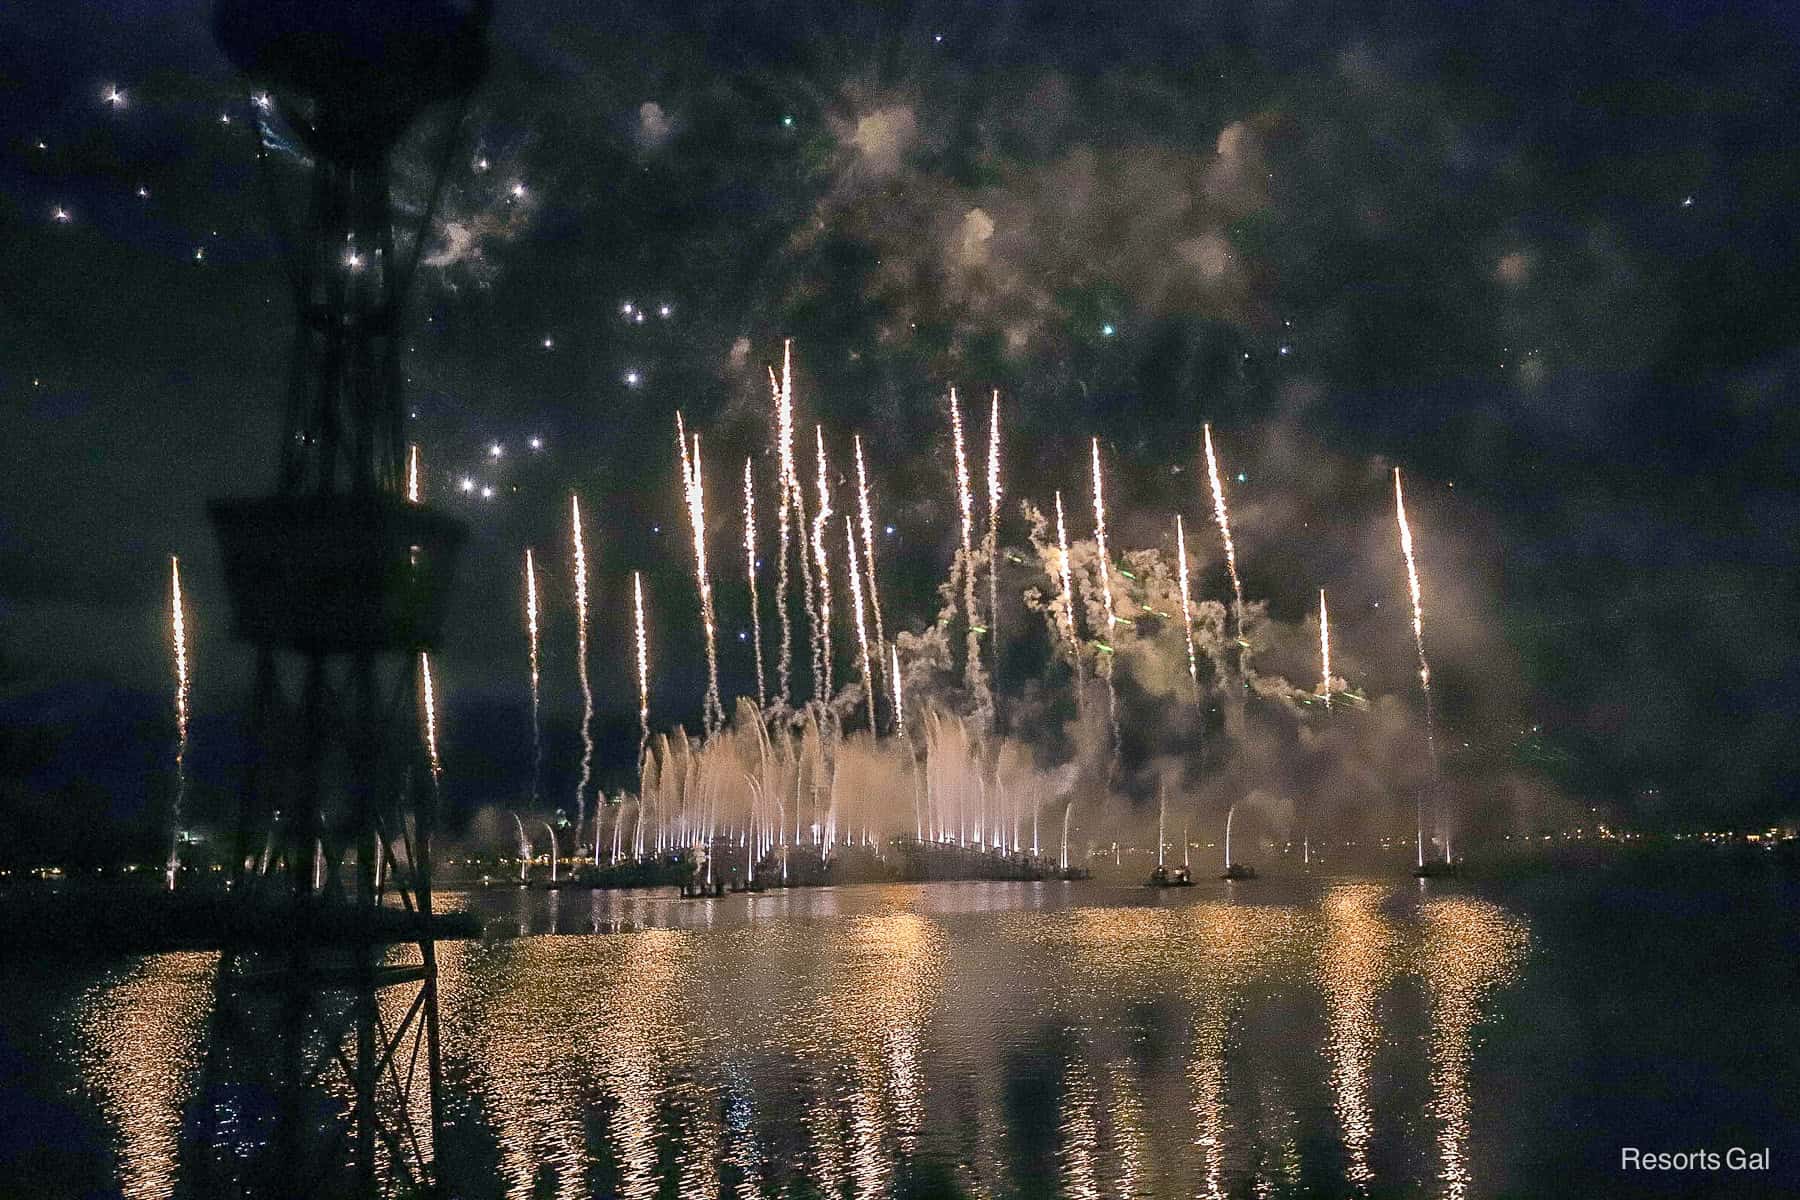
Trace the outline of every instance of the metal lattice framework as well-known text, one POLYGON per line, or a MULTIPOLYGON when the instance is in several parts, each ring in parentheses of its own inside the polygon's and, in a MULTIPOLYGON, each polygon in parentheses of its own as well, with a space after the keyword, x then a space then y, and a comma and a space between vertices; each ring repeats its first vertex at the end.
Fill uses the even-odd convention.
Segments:
POLYGON ((233 879, 235 919, 224 933, 206 1067, 184 1141, 183 1188, 196 1194, 312 1197, 423 1193, 435 1190, 441 1083, 430 853, 439 787, 435 754, 427 751, 420 682, 426 652, 438 646, 456 555, 466 531, 459 522, 404 494, 405 442, 400 350, 404 308, 460 123, 460 107, 437 154, 436 183, 415 227, 397 232, 388 165, 394 148, 424 109, 444 101, 462 106, 485 70, 488 8, 433 0, 219 0, 214 27, 220 45, 310 154, 302 218, 289 221, 263 129, 257 147, 275 230, 283 243, 297 320, 273 493, 211 504, 238 634, 254 647, 256 670, 251 709, 252 763, 240 805, 233 879))

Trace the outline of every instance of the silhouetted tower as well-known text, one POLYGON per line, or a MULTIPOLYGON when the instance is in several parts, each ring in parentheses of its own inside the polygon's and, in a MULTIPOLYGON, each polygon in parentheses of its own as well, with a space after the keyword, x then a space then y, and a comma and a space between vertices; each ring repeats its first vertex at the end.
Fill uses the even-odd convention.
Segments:
POLYGON ((405 304, 469 96, 485 71, 489 5, 434 0, 218 0, 214 14, 216 40, 255 90, 258 157, 297 315, 273 493, 211 503, 239 636, 255 647, 252 766, 241 803, 232 897, 205 1074, 185 1143, 184 1187, 201 1194, 300 1196, 409 1194, 434 1188, 441 1083, 430 857, 438 774, 422 729, 421 663, 438 641, 462 524, 409 498, 401 352, 405 304), (416 227, 397 229, 389 186, 393 149, 425 109, 446 102, 457 106, 434 161, 435 184, 416 227), (305 197, 294 206, 268 156, 265 126, 277 114, 304 149, 305 197))

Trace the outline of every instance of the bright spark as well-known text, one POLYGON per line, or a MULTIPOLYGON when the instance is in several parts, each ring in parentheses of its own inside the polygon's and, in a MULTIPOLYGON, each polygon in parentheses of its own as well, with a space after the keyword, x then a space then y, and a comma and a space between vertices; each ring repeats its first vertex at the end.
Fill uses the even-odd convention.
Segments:
POLYGON ((828 701, 832 693, 832 658, 830 637, 831 593, 825 533, 833 511, 830 505, 828 466, 821 425, 815 424, 815 453, 817 468, 817 506, 813 527, 813 539, 816 560, 819 614, 820 645, 822 660, 822 690, 819 694, 820 699, 828 701))

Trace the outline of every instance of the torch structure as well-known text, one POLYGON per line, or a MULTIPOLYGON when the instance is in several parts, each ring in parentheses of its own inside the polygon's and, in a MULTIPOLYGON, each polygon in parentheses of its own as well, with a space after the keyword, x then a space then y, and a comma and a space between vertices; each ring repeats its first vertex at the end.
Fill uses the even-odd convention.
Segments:
POLYGON ((420 673, 425 654, 438 647, 463 524, 408 497, 401 351, 406 295, 427 238, 465 103, 486 70, 489 4, 445 0, 217 0, 213 31, 223 51, 256 91, 257 150, 297 316, 272 493, 211 503, 238 635, 255 649, 251 768, 243 794, 206 1067, 190 1124, 182 1187, 196 1194, 298 1196, 412 1194, 436 1190, 441 1078, 430 860, 438 780, 426 743, 420 673), (415 224, 400 225, 389 187, 394 149, 427 108, 454 109, 432 165, 436 181, 415 224), (287 215, 283 182, 266 153, 266 124, 279 117, 303 147, 304 199, 287 215))

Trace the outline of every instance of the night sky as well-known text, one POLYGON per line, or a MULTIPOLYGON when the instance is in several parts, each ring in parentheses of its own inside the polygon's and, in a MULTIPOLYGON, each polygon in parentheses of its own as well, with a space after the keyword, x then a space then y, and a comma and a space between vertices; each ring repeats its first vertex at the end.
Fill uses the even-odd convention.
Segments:
MULTIPOLYGON (((533 545, 548 577, 545 684, 555 771, 568 772, 577 716, 567 555, 570 490, 589 512, 604 780, 616 786, 636 742, 628 632, 630 571, 644 570, 653 605, 657 726, 698 725, 704 673, 672 430, 676 409, 704 437, 725 691, 751 688, 737 487, 745 455, 770 479, 767 366, 794 337, 806 478, 815 419, 842 469, 855 431, 870 449, 889 627, 929 622, 957 534, 945 388, 971 398, 973 442, 985 446, 987 390, 1001 389, 1008 497, 1047 505, 1062 487, 1078 536, 1088 537, 1086 437, 1103 439, 1115 550, 1170 545, 1172 513, 1185 514, 1202 596, 1228 594, 1199 462, 1201 422, 1212 421, 1227 468, 1245 590, 1298 630, 1327 586, 1343 674, 1370 693, 1411 697, 1414 665, 1387 472, 1406 471, 1447 736, 1651 828, 1791 819, 1800 771, 1800 490, 1799 136, 1792 118, 1800 19, 1782 3, 1337 7, 1280 4, 858 6, 500 3, 490 78, 468 113, 416 296, 406 376, 429 497, 473 524, 442 674, 451 793, 466 807, 516 794, 529 756, 519 560, 533 545)), ((7 468, 0 472, 0 786, 14 815, 81 793, 127 819, 167 788, 171 738, 166 556, 182 557, 193 626, 196 786, 222 793, 235 781, 250 653, 232 639, 205 500, 270 487, 291 318, 252 156, 264 135, 291 200, 303 172, 280 126, 269 130, 211 39, 208 4, 25 3, 0 11, 0 392, 7 468)), ((426 121, 398 164, 397 196, 416 213, 443 123, 426 121)), ((1009 647, 1001 684, 1023 690, 1041 664, 1009 647)), ((1009 506, 1002 541, 1025 548, 1025 522, 1009 506)))

